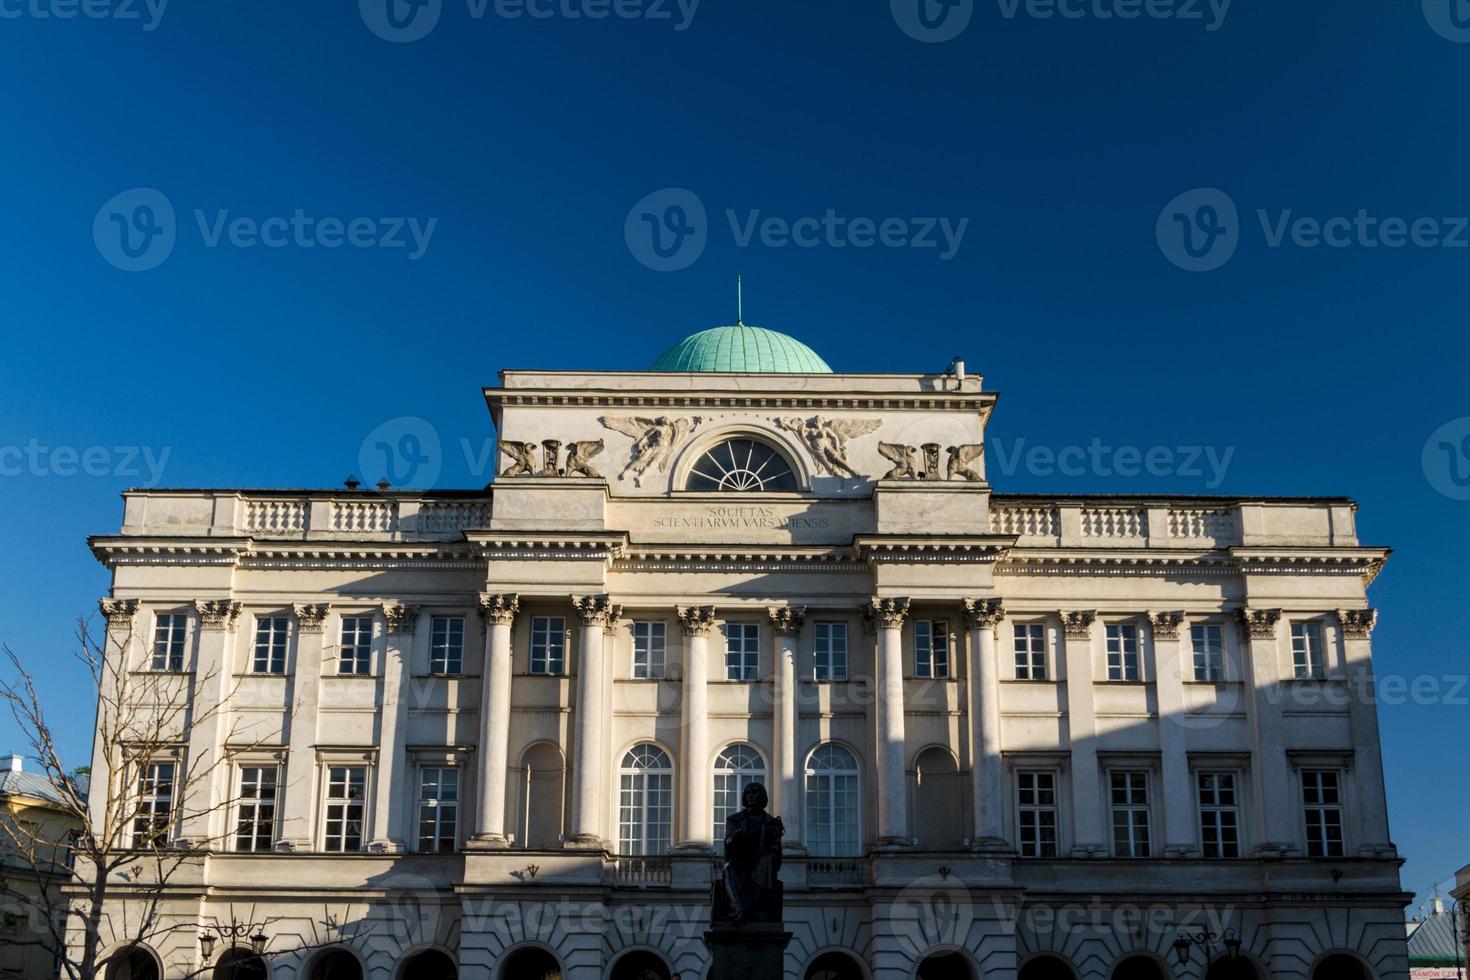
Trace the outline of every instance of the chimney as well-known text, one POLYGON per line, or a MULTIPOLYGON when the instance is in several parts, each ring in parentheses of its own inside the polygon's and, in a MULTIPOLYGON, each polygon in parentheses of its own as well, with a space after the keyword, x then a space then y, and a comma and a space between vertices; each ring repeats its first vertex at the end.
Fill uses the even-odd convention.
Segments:
POLYGON ((1444 906, 1443 899, 1436 894, 1431 901, 1431 906, 1433 915, 1438 916, 1444 914, 1444 906))
POLYGON ((0 772, 23 772, 23 756, 16 754, 5 756, 0 756, 0 772))

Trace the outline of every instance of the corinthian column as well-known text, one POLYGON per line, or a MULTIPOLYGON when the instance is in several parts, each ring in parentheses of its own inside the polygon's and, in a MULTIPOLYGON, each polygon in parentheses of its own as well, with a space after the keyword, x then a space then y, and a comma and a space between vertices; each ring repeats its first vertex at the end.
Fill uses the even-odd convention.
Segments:
POLYGON ((378 852, 396 853, 405 850, 411 832, 403 826, 404 809, 402 800, 418 791, 408 758, 407 750, 414 634, 420 610, 417 606, 389 603, 382 607, 385 625, 385 653, 379 702, 379 769, 376 777, 378 789, 374 802, 374 839, 369 849, 378 852))
POLYGON ((912 843, 907 824, 907 782, 905 776, 904 682, 902 647, 902 626, 909 610, 910 600, 906 597, 872 598, 869 604, 878 629, 878 685, 877 714, 879 735, 878 782, 879 806, 879 845, 889 847, 911 847, 912 843))
POLYGON ((619 618, 621 609, 610 602, 609 595, 572 596, 572 602, 581 620, 578 649, 572 817, 567 845, 571 847, 603 849, 608 845, 601 833, 601 808, 605 771, 608 767, 602 736, 606 714, 607 685, 603 641, 605 629, 619 618))
POLYGON ((479 610, 486 626, 478 750, 480 754, 478 830, 467 844, 474 848, 504 848, 509 843, 505 833, 505 809, 511 690, 511 632, 514 618, 518 611, 518 596, 514 594, 481 594, 479 610))
POLYGON ((708 753, 708 679, 709 661, 708 638, 714 624, 714 606, 678 607, 677 614, 686 640, 681 727, 682 734, 680 767, 684 774, 679 848, 693 850, 710 850, 712 843, 710 800, 712 795, 708 753))
POLYGON ((796 674, 795 661, 799 635, 804 621, 805 607, 776 607, 769 610, 774 640, 773 675, 773 734, 774 778, 770 787, 771 803, 770 812, 781 817, 787 828, 782 849, 801 850, 803 821, 799 812, 799 796, 797 785, 796 743, 797 737, 796 674))
POLYGON ((964 599, 964 606, 971 633, 970 649, 974 658, 970 671, 970 699, 971 757, 974 803, 974 847, 981 850, 1007 850, 1010 846, 1004 838, 1004 801, 1000 737, 999 680, 996 647, 996 632, 1005 615, 1000 598, 964 599))

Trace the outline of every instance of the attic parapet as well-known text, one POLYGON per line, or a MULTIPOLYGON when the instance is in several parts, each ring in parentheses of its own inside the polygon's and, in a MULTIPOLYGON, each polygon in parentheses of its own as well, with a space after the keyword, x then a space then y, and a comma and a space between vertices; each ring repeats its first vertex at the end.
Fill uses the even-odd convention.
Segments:
POLYGON ((1353 502, 1339 498, 1296 498, 1264 499, 1111 497, 1051 497, 995 494, 989 508, 990 534, 1018 536, 1018 544, 1028 547, 1095 548, 1177 548, 1210 549, 1237 547, 1358 547, 1353 502))
POLYGON ((462 540, 465 531, 490 526, 490 497, 489 493, 432 495, 381 492, 200 490, 196 491, 131 491, 125 494, 124 536, 264 538, 282 540, 366 540, 405 541, 462 540))

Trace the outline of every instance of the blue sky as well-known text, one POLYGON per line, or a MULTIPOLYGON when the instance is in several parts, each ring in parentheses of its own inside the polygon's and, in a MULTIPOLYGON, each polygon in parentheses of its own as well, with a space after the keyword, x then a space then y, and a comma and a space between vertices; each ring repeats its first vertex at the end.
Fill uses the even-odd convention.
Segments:
MULTIPOLYGON (((1470 511, 1452 465, 1470 469, 1464 309, 1470 289, 1463 107, 1470 39, 1446 0, 1142 3, 1118 0, 1054 3, 968 0, 924 26, 907 4, 709 0, 534 3, 442 0, 428 35, 402 44, 372 2, 133 3, 100 0, 70 19, 66 0, 0 0, 0 194, 10 233, 0 236, 6 354, 0 393, 1 638, 33 662, 78 764, 85 756, 90 707, 67 656, 74 616, 93 610, 108 581, 83 539, 119 526, 121 489, 157 478, 166 486, 323 486, 356 472, 365 435, 398 416, 422 417, 441 439, 440 487, 480 486, 489 423, 477 390, 504 367, 639 368, 687 332, 733 319, 735 273, 745 275, 745 319, 800 336, 839 370, 939 370, 957 353, 1003 395, 991 433, 990 475, 998 490, 1352 495, 1364 541, 1397 549, 1371 596, 1382 613, 1375 646, 1380 673, 1433 679, 1441 695, 1382 708, 1392 825, 1414 891, 1470 862, 1461 830, 1470 795, 1463 739, 1467 711, 1463 551, 1470 511), (1028 468, 1026 451, 1092 445, 1176 450, 1165 475, 1028 468), (1222 465, 1183 466, 1186 447, 1210 447, 1222 465), (664 230, 672 259, 656 256, 643 214, 664 230), (172 243, 141 231, 165 224, 158 200, 173 210, 172 243), (120 252, 120 219, 142 259, 120 252)), ((0 720, 0 752, 16 734, 0 720)))

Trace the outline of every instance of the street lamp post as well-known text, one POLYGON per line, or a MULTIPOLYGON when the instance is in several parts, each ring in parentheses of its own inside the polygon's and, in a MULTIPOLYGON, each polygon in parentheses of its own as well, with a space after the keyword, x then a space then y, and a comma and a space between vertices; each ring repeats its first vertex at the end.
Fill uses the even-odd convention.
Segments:
POLYGON ((1215 953, 1215 944, 1218 939, 1224 947, 1228 958, 1233 959, 1237 957, 1241 944, 1234 929, 1226 929, 1222 936, 1206 929, 1192 934, 1187 931, 1180 931, 1178 937, 1172 945, 1179 965, 1184 966, 1189 963, 1192 949, 1197 945, 1200 949, 1207 967, 1215 953))

